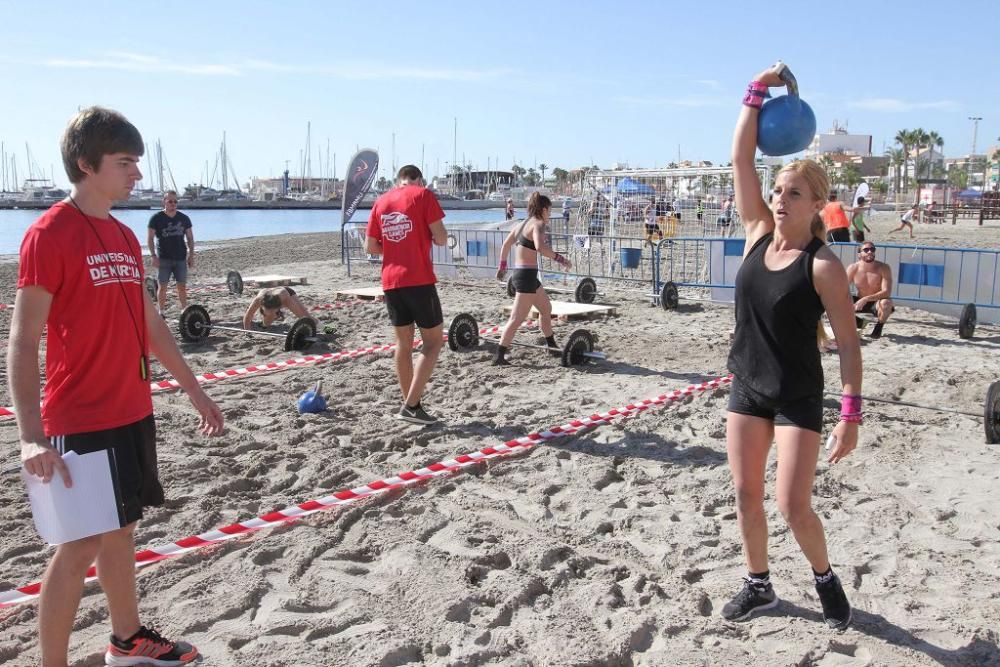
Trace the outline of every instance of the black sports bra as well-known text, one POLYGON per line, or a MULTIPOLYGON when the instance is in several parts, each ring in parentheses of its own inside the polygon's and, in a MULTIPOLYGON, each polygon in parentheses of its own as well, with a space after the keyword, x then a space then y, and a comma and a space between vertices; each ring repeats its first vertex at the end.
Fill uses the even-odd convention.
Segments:
POLYGON ((516 237, 516 244, 530 250, 536 250, 533 240, 524 236, 522 232, 527 220, 519 227, 516 237))

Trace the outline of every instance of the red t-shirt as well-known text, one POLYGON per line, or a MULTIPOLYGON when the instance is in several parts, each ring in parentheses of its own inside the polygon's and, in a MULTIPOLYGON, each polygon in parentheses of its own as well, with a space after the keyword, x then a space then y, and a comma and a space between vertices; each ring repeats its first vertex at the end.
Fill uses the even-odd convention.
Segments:
POLYGON ((60 202, 43 214, 27 231, 21 245, 18 287, 41 286, 53 296, 47 323, 44 396, 41 415, 47 436, 66 435, 119 427, 142 419, 153 412, 149 381, 140 378, 140 354, 148 354, 148 335, 144 317, 143 270, 140 245, 132 231, 115 219, 86 218, 77 208, 60 202))
POLYGON ((409 185, 393 189, 379 197, 372 209, 367 228, 367 235, 381 241, 383 248, 382 271, 382 289, 386 290, 417 286, 432 285, 436 283, 431 254, 432 237, 429 225, 444 218, 444 214, 434 194, 422 186, 409 185))

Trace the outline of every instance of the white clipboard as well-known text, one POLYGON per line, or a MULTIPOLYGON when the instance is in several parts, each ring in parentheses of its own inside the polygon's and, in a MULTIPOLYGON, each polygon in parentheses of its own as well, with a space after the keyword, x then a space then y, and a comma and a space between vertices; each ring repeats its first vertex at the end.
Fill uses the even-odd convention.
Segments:
POLYGON ((57 471, 49 483, 43 483, 40 478, 30 475, 22 468, 21 472, 28 494, 36 529, 43 540, 50 545, 57 545, 116 530, 123 527, 111 474, 110 450, 102 451, 81 455, 71 451, 62 457, 69 470, 73 486, 67 489, 61 476, 57 471))

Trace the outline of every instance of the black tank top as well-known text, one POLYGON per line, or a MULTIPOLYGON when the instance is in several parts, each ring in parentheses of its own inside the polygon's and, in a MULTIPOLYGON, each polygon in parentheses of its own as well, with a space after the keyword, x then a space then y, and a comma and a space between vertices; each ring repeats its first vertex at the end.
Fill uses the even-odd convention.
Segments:
POLYGON ((527 219, 519 228, 516 235, 516 244, 530 250, 536 250, 533 240, 523 235, 523 228, 527 223, 527 219))
POLYGON ((764 397, 777 401, 790 401, 822 394, 824 382, 820 354, 817 344, 817 326, 824 309, 813 285, 812 266, 815 253, 825 244, 814 237, 799 258, 783 269, 772 271, 764 265, 764 256, 773 239, 773 233, 764 236, 751 248, 737 274, 735 284, 735 307, 736 325, 732 348, 728 360, 728 368, 739 380, 764 397))

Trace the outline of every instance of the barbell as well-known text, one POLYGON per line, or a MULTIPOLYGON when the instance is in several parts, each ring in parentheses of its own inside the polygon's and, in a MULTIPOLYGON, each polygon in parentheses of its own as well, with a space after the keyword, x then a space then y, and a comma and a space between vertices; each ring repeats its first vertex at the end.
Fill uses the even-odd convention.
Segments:
MULTIPOLYGON (((588 304, 593 303, 598 292, 596 281, 593 278, 585 276, 578 280, 573 291, 574 298, 575 302, 588 304)), ((516 294, 512 276, 507 279, 507 295, 513 298, 516 294)))
MULTIPOLYGON (((560 357, 562 366, 579 365, 590 359, 603 360, 607 358, 605 354, 594 350, 595 336, 585 329, 576 329, 569 334, 562 349, 554 348, 544 345, 531 344, 512 341, 512 346, 544 350, 560 357)), ((475 317, 467 313, 461 313, 453 318, 448 331, 448 344, 451 350, 457 351, 476 348, 480 342, 499 345, 499 338, 481 336, 475 317)))
MULTIPOLYGON (((227 275, 225 285, 230 294, 239 295, 243 293, 244 287, 244 283, 241 274, 235 270, 230 270, 227 275)), ((150 275, 146 275, 144 282, 145 287, 151 298, 155 301, 159 285, 157 278, 150 275)), ((191 290, 198 289, 192 286, 191 290)))
POLYGON ((214 330, 234 332, 250 335, 284 338, 284 351, 296 351, 305 349, 312 343, 318 340, 316 336, 317 324, 312 317, 304 317, 297 320, 286 333, 273 332, 247 329, 230 324, 213 324, 207 308, 193 303, 183 310, 178 321, 178 330, 182 339, 187 342, 198 342, 206 338, 214 330))
MULTIPOLYGON (((987 389, 984 405, 983 415, 969 411, 927 405, 899 400, 862 395, 861 398, 866 401, 909 407, 950 414, 958 414, 978 418, 982 417, 984 421, 984 428, 987 444, 1000 444, 1000 380, 992 382, 987 389)), ((834 392, 826 392, 827 396, 838 397, 841 395, 834 392)))

